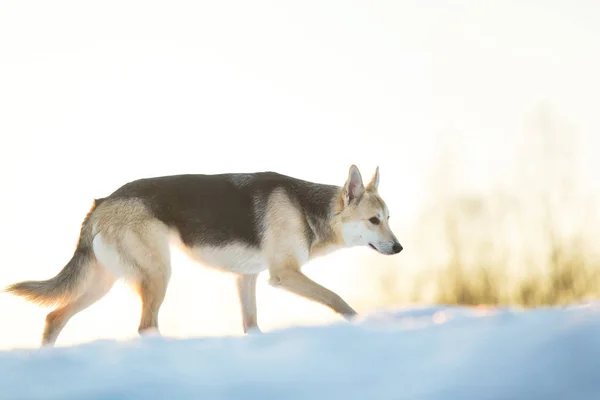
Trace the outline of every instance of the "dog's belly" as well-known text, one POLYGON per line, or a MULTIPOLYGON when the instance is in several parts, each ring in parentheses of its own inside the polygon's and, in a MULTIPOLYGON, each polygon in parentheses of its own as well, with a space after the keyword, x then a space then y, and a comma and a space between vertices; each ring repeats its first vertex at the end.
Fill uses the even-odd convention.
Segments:
POLYGON ((198 246, 190 249, 192 258, 204 265, 229 272, 240 274, 254 274, 259 273, 268 269, 268 265, 267 261, 259 249, 240 244, 231 244, 217 247, 211 246, 198 246))

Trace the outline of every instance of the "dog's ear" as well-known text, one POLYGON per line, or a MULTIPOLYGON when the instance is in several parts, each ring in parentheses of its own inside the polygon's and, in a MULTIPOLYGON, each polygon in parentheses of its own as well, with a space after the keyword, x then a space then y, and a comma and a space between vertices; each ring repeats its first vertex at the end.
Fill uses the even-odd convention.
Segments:
POLYGON ((378 165, 373 176, 370 181, 367 185, 367 190, 377 192, 379 184, 379 176, 380 178, 379 171, 379 167, 378 165))
POLYGON ((349 170, 348 178, 345 184, 343 189, 344 205, 346 206, 355 201, 360 199, 360 197, 364 194, 365 190, 363 183, 361 174, 358 168, 354 165, 352 165, 349 170))

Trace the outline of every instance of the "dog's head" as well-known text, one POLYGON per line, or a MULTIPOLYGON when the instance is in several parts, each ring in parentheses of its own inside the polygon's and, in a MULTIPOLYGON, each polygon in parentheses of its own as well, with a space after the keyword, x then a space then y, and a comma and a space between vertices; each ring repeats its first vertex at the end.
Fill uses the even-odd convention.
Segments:
POLYGON ((365 187, 359 169, 353 164, 349 170, 348 178, 342 189, 341 210, 340 214, 342 235, 346 246, 369 246, 382 254, 390 255, 399 253, 403 248, 396 238, 389 225, 389 209, 378 193, 379 179, 379 166, 376 170, 371 180, 365 187))

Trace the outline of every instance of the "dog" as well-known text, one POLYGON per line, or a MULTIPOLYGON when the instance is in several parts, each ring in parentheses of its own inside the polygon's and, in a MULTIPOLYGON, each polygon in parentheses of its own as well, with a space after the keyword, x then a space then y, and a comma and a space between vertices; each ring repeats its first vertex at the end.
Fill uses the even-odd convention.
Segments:
POLYGON ((96 200, 82 223, 79 240, 73 257, 57 275, 49 280, 20 282, 6 287, 6 291, 42 306, 56 306, 54 310, 47 315, 41 345, 52 346, 70 318, 99 300, 108 293, 117 279, 125 278, 141 297, 142 306, 138 334, 158 332, 158 313, 165 296, 171 273, 170 250, 172 245, 180 246, 194 261, 235 274, 241 309, 244 334, 261 331, 257 324, 256 285, 258 273, 269 270, 269 284, 326 306, 348 320, 358 313, 338 295, 315 282, 301 272, 301 267, 311 259, 348 247, 367 246, 384 255, 398 254, 403 248, 390 228, 388 207, 378 193, 379 167, 365 187, 358 167, 351 165, 344 186, 315 183, 272 172, 238 173, 207 175, 175 175, 135 180, 122 186, 107 197, 96 200))

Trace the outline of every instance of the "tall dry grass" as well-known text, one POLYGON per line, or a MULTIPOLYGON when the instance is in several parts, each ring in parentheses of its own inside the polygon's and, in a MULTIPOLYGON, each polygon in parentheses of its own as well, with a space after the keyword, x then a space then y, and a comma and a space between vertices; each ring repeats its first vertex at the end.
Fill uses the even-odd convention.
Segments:
POLYGON ((452 184, 461 181, 457 166, 459 156, 448 156, 448 151, 441 156, 431 188, 434 200, 424 211, 417 228, 424 246, 416 274, 410 278, 397 276, 402 269, 388 268, 381 279, 381 301, 387 304, 400 304, 408 301, 458 305, 515 305, 527 307, 570 304, 593 299, 600 299, 600 256, 593 228, 600 226, 594 212, 595 199, 579 190, 575 162, 577 158, 575 134, 551 112, 543 110, 537 114, 529 132, 527 144, 521 149, 515 149, 514 170, 510 185, 498 188, 492 192, 474 194, 465 188, 452 184), (407 281, 402 288, 398 288, 398 281, 407 281), (411 291, 407 299, 406 290, 411 291))
POLYGON ((486 243, 472 244, 470 248, 467 242, 458 232, 455 225, 466 221, 460 218, 455 219, 449 218, 446 222, 447 243, 449 256, 446 262, 433 272, 428 272, 430 280, 435 287, 434 302, 444 304, 476 305, 480 304, 501 305, 518 305, 528 307, 547 305, 562 305, 600 298, 600 259, 593 255, 593 249, 588 248, 582 237, 574 236, 561 238, 549 229, 546 236, 541 238, 544 249, 534 252, 528 257, 515 257, 519 264, 511 269, 508 258, 495 253, 486 243))

